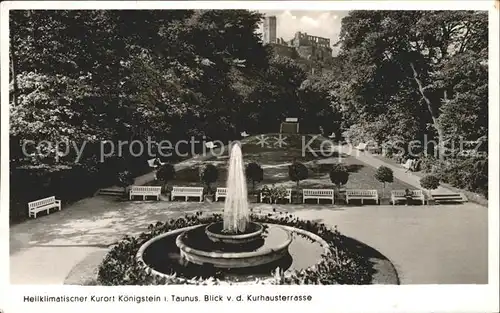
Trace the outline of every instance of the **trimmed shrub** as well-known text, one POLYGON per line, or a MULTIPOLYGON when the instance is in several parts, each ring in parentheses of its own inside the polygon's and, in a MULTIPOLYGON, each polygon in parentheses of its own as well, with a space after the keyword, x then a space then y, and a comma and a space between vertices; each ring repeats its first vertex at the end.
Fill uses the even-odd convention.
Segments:
POLYGON ((380 182, 382 182, 384 185, 384 189, 386 183, 391 183, 394 181, 393 170, 385 166, 380 166, 377 170, 374 177, 380 182))
POLYGON ((245 172, 247 179, 251 181, 252 183, 252 189, 255 193, 255 186, 256 182, 261 182, 263 179, 263 172, 264 174, 262 167, 258 164, 254 162, 252 162, 247 165, 245 172))
POLYGON ((385 196, 385 191, 386 183, 392 183, 394 180, 393 170, 385 166, 380 166, 377 170, 374 176, 378 181, 383 183, 383 196, 385 196))
POLYGON ((167 183, 175 178, 175 169, 173 165, 169 163, 163 165, 157 170, 156 175, 157 180, 161 181, 165 184, 164 189, 166 192, 167 188, 167 183))
POLYGON ((348 179, 349 179, 349 173, 344 165, 340 164, 333 164, 329 174, 331 182, 339 188, 347 183, 348 179))
POLYGON ((420 185, 425 189, 429 190, 433 190, 438 188, 440 184, 440 180, 435 176, 433 175, 428 175, 420 179, 420 185))
POLYGON ((119 172, 118 175, 117 179, 118 183, 118 186, 123 187, 125 191, 127 187, 133 184, 135 180, 131 172, 130 172, 126 170, 125 171, 119 172))
POLYGON ((301 180, 304 180, 308 178, 308 170, 306 166, 299 162, 295 161, 288 167, 289 171, 289 174, 290 180, 295 181, 297 185, 297 189, 299 188, 299 184, 301 180))
POLYGON ((199 171, 200 181, 204 183, 207 188, 207 193, 212 195, 212 191, 211 184, 217 181, 218 177, 218 169, 213 164, 207 163, 200 167, 199 171))

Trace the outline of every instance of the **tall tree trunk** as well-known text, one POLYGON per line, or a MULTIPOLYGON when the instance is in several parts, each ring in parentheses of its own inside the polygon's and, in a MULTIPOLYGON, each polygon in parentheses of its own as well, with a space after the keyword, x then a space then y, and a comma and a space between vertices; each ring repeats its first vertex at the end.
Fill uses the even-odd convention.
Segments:
POLYGON ((437 108, 427 96, 425 92, 425 89, 422 82, 419 77, 419 74, 412 62, 409 63, 413 72, 413 77, 418 86, 419 92, 421 95, 427 106, 427 109, 431 116, 433 123, 433 125, 437 132, 438 136, 438 156, 441 161, 444 157, 444 132, 440 125, 438 121, 439 114, 437 108))
POLYGON ((17 76, 16 69, 16 55, 14 42, 14 38, 15 34, 13 32, 12 35, 10 49, 10 67, 13 86, 12 96, 13 104, 14 106, 18 106, 18 96, 17 98, 18 92, 17 76))

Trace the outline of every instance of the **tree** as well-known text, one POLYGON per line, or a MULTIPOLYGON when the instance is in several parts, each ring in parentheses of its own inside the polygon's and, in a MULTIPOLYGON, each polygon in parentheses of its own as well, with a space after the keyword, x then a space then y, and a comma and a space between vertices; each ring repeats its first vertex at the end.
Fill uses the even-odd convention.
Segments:
MULTIPOLYGON (((345 72, 350 78, 346 90, 352 92, 351 96, 344 96, 346 105, 355 106, 358 119, 372 122, 390 107, 397 105, 404 119, 417 121, 422 132, 426 132, 429 124, 438 139, 438 150, 440 159, 444 157, 444 143, 447 138, 446 127, 440 120, 441 109, 453 102, 474 99, 475 89, 459 90, 464 86, 463 79, 451 79, 458 74, 467 77, 466 81, 477 81, 477 71, 464 71, 457 65, 460 58, 464 65, 468 62, 487 68, 488 21, 486 12, 472 11, 352 11, 342 21, 342 27, 340 35, 341 58, 346 61, 345 72), (449 75, 450 70, 455 74, 449 75)), ((484 108, 486 94, 482 94, 479 103, 484 108)), ((482 83, 487 81, 480 76, 482 83)), ((387 115, 395 117, 394 112, 387 115)), ((399 133, 403 134, 404 127, 399 133)))
POLYGON ((252 183, 252 189, 255 193, 255 183, 257 182, 261 182, 263 179, 263 171, 262 167, 258 164, 254 162, 252 162, 247 165, 245 172, 248 180, 249 179, 252 183))
POLYGON ((420 179, 420 185, 425 189, 430 190, 434 190, 438 188, 440 184, 440 179, 433 175, 427 175, 420 179))
POLYGON ((200 167, 200 180, 206 185, 208 194, 212 194, 211 184, 217 181, 218 175, 218 169, 212 164, 208 163, 200 167))
POLYGON ((288 167, 289 173, 289 179, 297 183, 297 191, 299 188, 299 184, 301 180, 304 180, 308 178, 308 171, 307 167, 303 164, 297 161, 295 161, 288 167))
POLYGON ((384 166, 380 166, 377 170, 375 174, 375 178, 379 181, 383 183, 383 196, 385 196, 385 191, 386 183, 391 183, 394 181, 393 170, 389 168, 384 166))
POLYGON ((175 169, 173 165, 168 163, 163 165, 156 171, 156 176, 158 180, 164 182, 164 189, 166 192, 167 188, 167 184, 169 180, 170 182, 175 176, 175 169))
POLYGON ((339 190, 341 186, 346 184, 349 178, 349 173, 344 165, 340 164, 333 164, 329 174, 331 182, 332 182, 339 190))
POLYGON ((117 177, 118 183, 119 186, 124 188, 124 192, 126 193, 126 191, 127 187, 133 184, 135 180, 131 172, 130 172, 126 170, 125 171, 119 172, 117 177))

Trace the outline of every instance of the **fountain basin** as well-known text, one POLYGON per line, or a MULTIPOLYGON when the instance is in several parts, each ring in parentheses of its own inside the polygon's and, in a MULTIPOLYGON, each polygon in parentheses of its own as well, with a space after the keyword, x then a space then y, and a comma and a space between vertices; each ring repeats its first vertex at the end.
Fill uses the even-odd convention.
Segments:
MULTIPOLYGON (((225 243, 216 242, 214 246, 208 246, 200 234, 199 229, 194 229, 180 234, 176 239, 176 244, 180 251, 181 258, 191 263, 201 265, 207 265, 216 268, 230 269, 256 267, 275 262, 287 256, 288 252, 288 247, 292 241, 290 233, 282 227, 273 227, 268 234, 271 240, 262 239, 259 241, 253 241, 254 244, 246 243, 240 246, 232 244, 229 248, 225 243)), ((262 225, 258 224, 261 234, 263 229, 262 225)))
POLYGON ((211 241, 215 242, 219 242, 227 244, 235 244, 240 245, 253 243, 261 238, 264 228, 262 224, 251 222, 247 223, 247 232, 242 234, 232 234, 222 233, 223 226, 223 222, 217 222, 209 224, 205 229, 205 232, 207 236, 211 241))
MULTIPOLYGON (((291 271, 313 268, 321 259, 323 255, 329 253, 329 246, 327 242, 317 235, 302 229, 270 223, 264 223, 268 230, 278 227, 287 230, 293 239, 283 258, 275 262, 253 267, 227 269, 214 267, 207 263, 201 265, 188 262, 181 257, 183 253, 176 243, 178 236, 184 233, 196 230, 206 238, 203 242, 199 242, 194 249, 199 250, 210 250, 215 243, 208 239, 204 231, 207 224, 196 225, 172 230, 152 238, 142 245, 135 256, 139 262, 145 265, 145 271, 159 277, 168 279, 174 275, 183 281, 195 277, 215 277, 238 284, 252 282, 257 278, 262 280, 273 279, 271 272, 277 267, 285 271, 285 275, 289 275, 291 271)), ((272 231, 267 231, 261 240, 270 241, 274 244, 282 240, 282 236, 274 238, 272 231)), ((245 245, 245 251, 249 250, 249 245, 245 245)), ((229 252, 218 249, 217 252, 229 252)), ((235 248, 236 244, 228 246, 235 248)), ((263 244, 260 248, 265 248, 263 244)))

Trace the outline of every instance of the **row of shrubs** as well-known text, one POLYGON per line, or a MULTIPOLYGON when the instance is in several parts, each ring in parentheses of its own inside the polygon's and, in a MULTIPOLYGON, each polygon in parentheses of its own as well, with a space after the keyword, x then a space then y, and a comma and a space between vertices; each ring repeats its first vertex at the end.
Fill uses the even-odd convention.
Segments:
MULTIPOLYGON (((218 168, 209 162, 199 168, 199 174, 200 180, 205 186, 209 195, 213 194, 212 184, 216 182, 219 176, 218 168)), ((349 179, 349 170, 342 164, 332 164, 329 172, 329 176, 331 181, 338 190, 347 183, 349 179)), ((256 184, 262 182, 264 178, 264 170, 258 163, 252 162, 245 167, 245 174, 248 180, 252 185, 252 193, 257 193, 256 184)), ((294 161, 288 168, 288 172, 290 180, 296 183, 298 190, 300 181, 307 179, 309 174, 307 167, 301 162, 294 161)), ((164 184, 164 189, 167 190, 166 185, 171 181, 175 179, 176 173, 174 166, 168 163, 159 167, 156 173, 156 179, 164 184)), ((375 173, 374 178, 383 184, 385 190, 386 184, 394 182, 394 175, 393 170, 385 166, 380 166, 375 173)), ((433 175, 429 175, 421 180, 421 184, 423 188, 431 190, 438 188, 440 182, 439 178, 433 175)), ((125 188, 133 184, 133 177, 128 171, 120 173, 118 179, 121 185, 125 188)), ((285 193, 284 189, 266 187, 262 190, 270 195, 276 193, 285 193)))

